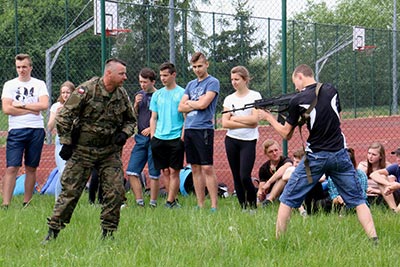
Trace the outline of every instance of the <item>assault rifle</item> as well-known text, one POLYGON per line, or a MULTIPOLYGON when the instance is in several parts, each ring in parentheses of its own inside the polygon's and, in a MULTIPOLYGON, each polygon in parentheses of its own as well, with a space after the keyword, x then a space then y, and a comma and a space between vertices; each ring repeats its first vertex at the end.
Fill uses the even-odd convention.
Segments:
POLYGON ((254 101, 256 102, 246 104, 241 108, 234 108, 234 107, 230 110, 226 110, 222 112, 222 114, 232 112, 253 108, 267 110, 267 109, 272 112, 277 112, 278 114, 278 121, 283 124, 284 124, 286 118, 288 114, 288 108, 290 100, 297 94, 297 92, 295 93, 287 94, 269 98, 265 98, 254 101))

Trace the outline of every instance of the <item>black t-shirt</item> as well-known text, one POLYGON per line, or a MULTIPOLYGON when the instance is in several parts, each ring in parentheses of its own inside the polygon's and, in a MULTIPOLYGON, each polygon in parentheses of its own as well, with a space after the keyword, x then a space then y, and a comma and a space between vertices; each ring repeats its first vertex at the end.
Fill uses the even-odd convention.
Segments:
MULTIPOLYGON (((307 147, 306 151, 314 152, 325 151, 337 151, 345 147, 345 139, 340 127, 340 116, 339 114, 341 110, 338 92, 331 84, 323 84, 323 85, 319 92, 318 100, 316 106, 310 113, 310 119, 307 123, 307 128, 310 134, 307 140, 307 147)), ((308 86, 302 91, 293 97, 289 104, 289 115, 286 119, 287 122, 293 126, 297 126, 300 115, 306 112, 307 109, 315 98, 316 83, 308 86)))
MULTIPOLYGON (((283 166, 286 162, 292 163, 292 161, 290 158, 281 156, 281 157, 278 164, 274 170, 271 169, 270 160, 267 161, 260 167, 259 172, 259 176, 260 182, 267 182, 278 169, 283 166)), ((269 192, 275 183, 271 184, 269 191, 266 193, 270 193, 269 192)))

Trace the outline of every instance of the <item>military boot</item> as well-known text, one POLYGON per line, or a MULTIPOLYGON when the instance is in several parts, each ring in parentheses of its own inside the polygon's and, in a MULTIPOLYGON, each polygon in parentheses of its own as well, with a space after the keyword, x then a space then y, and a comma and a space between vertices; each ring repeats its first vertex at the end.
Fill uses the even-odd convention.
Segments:
POLYGON ((60 231, 60 230, 49 228, 48 233, 44 240, 42 242, 43 246, 44 245, 51 241, 56 239, 60 231))

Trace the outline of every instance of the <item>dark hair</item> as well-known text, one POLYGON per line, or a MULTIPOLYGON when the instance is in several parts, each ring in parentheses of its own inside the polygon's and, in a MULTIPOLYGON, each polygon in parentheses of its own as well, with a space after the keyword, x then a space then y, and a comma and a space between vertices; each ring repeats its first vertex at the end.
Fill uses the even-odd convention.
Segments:
POLYGON ((32 61, 29 55, 27 54, 18 54, 15 56, 15 60, 17 61, 21 61, 27 59, 28 59, 30 66, 32 66, 32 61))
POLYGON ((169 73, 172 74, 176 72, 176 69, 174 64, 170 62, 166 62, 162 64, 161 64, 159 68, 160 71, 169 70, 169 73))
POLYGON ((71 82, 69 81, 65 81, 60 87, 60 94, 57 100, 59 102, 63 104, 65 102, 63 98, 62 97, 62 93, 61 88, 64 87, 68 87, 68 88, 70 91, 71 94, 75 89, 75 85, 71 82))
POLYGON ((111 59, 107 59, 105 63, 106 68, 110 63, 117 63, 121 64, 126 67, 126 62, 123 61, 119 59, 115 58, 109 58, 111 59))
POLYGON ((151 81, 155 81, 156 79, 156 75, 155 71, 149 68, 144 68, 140 71, 139 75, 145 79, 149 79, 151 81))
POLYGON ((351 161, 355 169, 356 167, 357 169, 355 157, 355 152, 353 148, 347 148, 347 151, 349 155, 351 161))
POLYGON ((314 73, 311 67, 305 64, 300 64, 302 65, 297 66, 293 72, 293 75, 300 73, 307 77, 314 77, 314 73))
POLYGON ((192 56, 190 62, 191 63, 197 62, 198 60, 203 59, 205 61, 207 61, 207 59, 205 55, 201 52, 195 52, 192 56))

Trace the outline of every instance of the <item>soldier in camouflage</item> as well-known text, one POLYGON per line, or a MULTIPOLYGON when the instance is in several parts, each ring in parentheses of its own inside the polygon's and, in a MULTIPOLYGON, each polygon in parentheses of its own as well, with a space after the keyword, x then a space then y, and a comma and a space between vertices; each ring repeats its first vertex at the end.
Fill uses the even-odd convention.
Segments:
POLYGON ((67 161, 64 171, 61 178, 62 190, 54 207, 53 214, 48 220, 49 231, 43 243, 57 237, 58 233, 69 223, 73 212, 84 189, 92 168, 98 169, 100 184, 104 193, 104 199, 100 216, 103 233, 103 238, 112 236, 113 231, 117 230, 120 217, 120 208, 126 199, 123 181, 123 171, 121 157, 122 148, 128 137, 134 133, 136 122, 132 105, 126 91, 122 86, 126 78, 126 65, 123 61, 116 59, 110 59, 106 61, 103 78, 93 78, 79 86, 71 95, 56 118, 58 134, 63 145, 60 156, 67 161))

